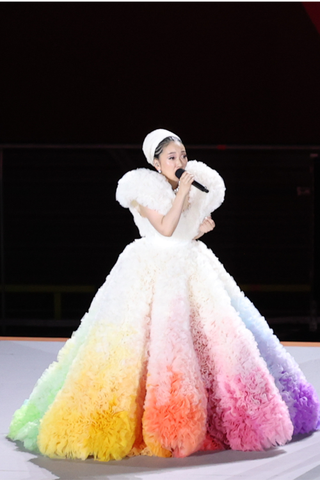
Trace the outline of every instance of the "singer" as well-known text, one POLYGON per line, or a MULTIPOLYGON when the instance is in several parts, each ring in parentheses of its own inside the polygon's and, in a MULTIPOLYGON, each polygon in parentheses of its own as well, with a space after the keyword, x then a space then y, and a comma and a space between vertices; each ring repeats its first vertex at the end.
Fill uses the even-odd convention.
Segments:
POLYGON ((146 455, 183 457, 200 450, 261 450, 287 443, 295 434, 311 432, 319 428, 319 400, 297 364, 275 337, 265 320, 240 289, 211 250, 197 239, 215 227, 210 214, 223 203, 225 186, 219 174, 201 162, 188 160, 186 150, 180 138, 170 131, 159 129, 150 133, 144 140, 143 151, 147 160, 156 170, 139 169, 126 173, 118 184, 116 198, 124 208, 129 208, 142 237, 127 246, 95 297, 79 328, 59 353, 58 361, 49 366, 37 383, 29 398, 15 414, 10 427, 9 438, 23 441, 26 447, 52 457, 85 459, 90 456, 103 461, 118 460, 128 455, 146 455), (207 194, 193 185, 195 180, 208 188, 207 194), (179 181, 175 173, 180 169, 184 170, 179 181))

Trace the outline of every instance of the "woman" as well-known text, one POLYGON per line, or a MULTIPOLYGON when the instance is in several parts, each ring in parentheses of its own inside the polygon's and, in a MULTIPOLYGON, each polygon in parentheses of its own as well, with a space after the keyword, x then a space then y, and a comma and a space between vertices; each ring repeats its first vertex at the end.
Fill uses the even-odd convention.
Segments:
POLYGON ((160 129, 152 132, 144 139, 143 150, 148 161, 158 172, 142 169, 129 172, 119 181, 116 197, 122 206, 130 209, 142 238, 127 246, 93 301, 79 328, 61 350, 57 361, 48 368, 36 385, 28 401, 16 412, 10 428, 9 438, 23 441, 27 448, 40 450, 43 454, 53 457, 86 458, 91 455, 100 460, 120 459, 127 455, 187 456, 198 450, 236 449, 241 450, 259 450, 286 443, 293 434, 311 432, 319 427, 319 402, 312 386, 308 384, 297 364, 281 345, 257 310, 244 295, 216 257, 198 238, 215 227, 209 214, 222 203, 225 189, 220 175, 199 161, 188 161, 185 148, 179 137, 166 130, 160 129), (209 188, 208 194, 191 186, 194 177, 209 188), (175 172, 180 168, 186 169, 179 182, 175 172))

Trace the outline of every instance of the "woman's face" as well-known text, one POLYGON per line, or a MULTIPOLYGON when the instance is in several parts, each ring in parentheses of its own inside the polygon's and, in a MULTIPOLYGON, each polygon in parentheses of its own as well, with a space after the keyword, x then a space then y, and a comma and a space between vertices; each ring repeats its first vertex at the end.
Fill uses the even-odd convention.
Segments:
POLYGON ((184 145, 179 142, 172 141, 164 148, 158 159, 154 160, 154 165, 157 170, 161 170, 161 172, 167 179, 172 186, 176 188, 178 184, 178 180, 175 174, 176 170, 180 168, 185 169, 187 164, 188 160, 186 152, 184 145))

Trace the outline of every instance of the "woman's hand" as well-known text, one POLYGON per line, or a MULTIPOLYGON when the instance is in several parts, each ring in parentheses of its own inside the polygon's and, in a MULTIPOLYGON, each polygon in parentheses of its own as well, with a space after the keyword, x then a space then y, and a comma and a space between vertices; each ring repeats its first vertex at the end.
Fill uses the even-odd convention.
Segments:
POLYGON ((209 216, 204 219, 199 227, 198 234, 194 239, 198 239, 199 238, 206 233, 213 230, 215 227, 215 223, 211 217, 209 216))
POLYGON ((190 190, 194 177, 193 175, 186 171, 185 171, 180 178, 179 184, 179 188, 177 194, 177 196, 187 196, 190 190))

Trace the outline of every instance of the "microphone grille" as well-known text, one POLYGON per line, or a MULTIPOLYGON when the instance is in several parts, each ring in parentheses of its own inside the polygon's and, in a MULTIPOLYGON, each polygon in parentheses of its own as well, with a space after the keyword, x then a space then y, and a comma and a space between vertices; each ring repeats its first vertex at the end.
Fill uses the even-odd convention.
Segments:
POLYGON ((175 175, 179 180, 180 178, 185 171, 184 169, 180 168, 176 170, 175 175))

